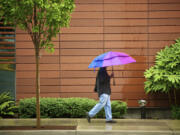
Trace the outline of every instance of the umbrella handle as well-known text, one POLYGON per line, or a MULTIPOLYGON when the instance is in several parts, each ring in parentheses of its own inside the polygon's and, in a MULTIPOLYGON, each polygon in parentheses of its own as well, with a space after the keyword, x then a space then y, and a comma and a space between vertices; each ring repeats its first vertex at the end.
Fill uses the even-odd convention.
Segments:
POLYGON ((113 84, 115 87, 115 78, 113 76, 113 84))
POLYGON ((113 79, 113 84, 115 87, 115 83, 114 72, 113 65, 112 67, 113 79))

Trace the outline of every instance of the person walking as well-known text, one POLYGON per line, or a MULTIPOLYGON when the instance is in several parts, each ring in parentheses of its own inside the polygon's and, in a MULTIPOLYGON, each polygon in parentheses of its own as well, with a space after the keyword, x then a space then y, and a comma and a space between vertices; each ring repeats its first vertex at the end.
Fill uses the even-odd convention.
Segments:
POLYGON ((96 77, 96 81, 94 91, 98 93, 99 101, 89 112, 86 112, 87 119, 89 123, 91 122, 91 118, 93 117, 104 107, 106 119, 106 123, 116 123, 116 121, 112 120, 112 116, 111 105, 110 97, 111 93, 110 80, 114 75, 113 73, 109 76, 107 72, 106 67, 100 67, 96 77))

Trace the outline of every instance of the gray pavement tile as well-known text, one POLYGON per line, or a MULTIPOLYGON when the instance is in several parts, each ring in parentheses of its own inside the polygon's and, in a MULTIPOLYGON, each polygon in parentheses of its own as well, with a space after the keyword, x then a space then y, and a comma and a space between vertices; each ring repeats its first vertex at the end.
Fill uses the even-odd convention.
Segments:
MULTIPOLYGON (((180 120, 165 120, 137 119, 116 119, 117 123, 113 124, 106 123, 104 119, 92 119, 92 123, 88 123, 86 119, 41 119, 41 123, 43 127, 43 125, 48 125, 50 126, 54 125, 59 126, 77 126, 77 129, 72 131, 70 130, 64 130, 66 131, 60 130, 42 130, 26 131, 28 130, 21 131, 15 130, 17 131, 8 131, 0 130, 0 135, 180 135, 180 120)), ((36 119, 0 119, 0 126, 35 126, 36 124, 36 119)))
POLYGON ((132 131, 100 131, 98 130, 90 131, 86 130, 88 131, 77 131, 77 135, 172 135, 172 132, 167 131, 169 132, 153 132, 155 131, 147 132, 142 131, 144 132, 141 131, 137 132, 136 130, 132 131))
POLYGON ((180 120, 167 120, 166 122, 168 126, 171 130, 180 131, 180 120))
MULTIPOLYGON (((36 124, 36 119, 0 119, 0 126, 35 126, 36 124)), ((63 126, 61 125, 65 126, 67 125, 72 126, 76 126, 77 124, 77 120, 75 119, 41 119, 41 125, 50 125, 48 126, 56 125, 56 126, 60 125, 63 126)))
POLYGON ((116 130, 122 130, 126 131, 133 130, 142 131, 140 130, 147 131, 153 131, 151 130, 156 131, 171 131, 169 128, 165 127, 158 127, 150 126, 146 127, 142 126, 117 126, 111 125, 113 126, 109 125, 105 125, 107 126, 79 126, 78 125, 77 130, 113 130, 111 131, 116 130))
POLYGON ((180 135, 180 131, 175 131, 174 130, 173 135, 180 135))

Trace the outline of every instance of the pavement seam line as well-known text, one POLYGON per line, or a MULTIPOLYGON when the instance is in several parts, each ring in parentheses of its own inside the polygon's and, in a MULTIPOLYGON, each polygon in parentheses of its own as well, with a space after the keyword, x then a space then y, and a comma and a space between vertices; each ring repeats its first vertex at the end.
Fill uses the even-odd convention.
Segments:
POLYGON ((169 129, 172 133, 172 135, 175 135, 174 131, 168 124, 166 120, 165 122, 166 124, 169 129))

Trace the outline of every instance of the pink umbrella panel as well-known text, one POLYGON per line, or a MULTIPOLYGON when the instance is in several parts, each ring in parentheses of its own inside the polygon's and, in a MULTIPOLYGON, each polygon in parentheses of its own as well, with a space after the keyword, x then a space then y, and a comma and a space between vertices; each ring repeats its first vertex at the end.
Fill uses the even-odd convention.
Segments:
POLYGON ((125 53, 119 52, 115 52, 109 51, 111 52, 107 52, 100 55, 95 58, 91 63, 88 68, 104 67, 106 67, 116 65, 122 65, 131 63, 136 62, 136 60, 127 54, 125 53))

